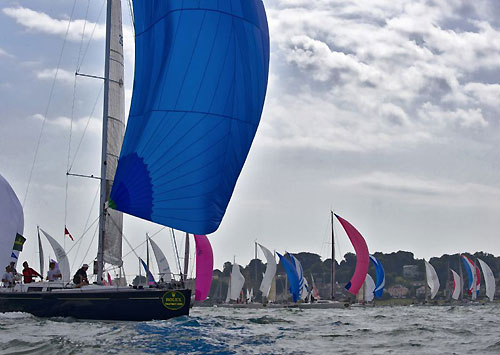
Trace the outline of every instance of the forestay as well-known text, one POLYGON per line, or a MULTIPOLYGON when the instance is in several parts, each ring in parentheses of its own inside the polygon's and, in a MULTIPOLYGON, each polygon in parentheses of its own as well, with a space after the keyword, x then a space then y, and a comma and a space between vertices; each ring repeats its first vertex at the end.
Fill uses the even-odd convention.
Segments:
POLYGON ((134 1, 135 36, 135 79, 129 119, 111 196, 110 206, 126 213, 194 234, 208 234, 217 230, 225 212, 251 145, 261 117, 267 85, 269 61, 269 38, 266 14, 261 0, 177 1, 134 1))
POLYGON ((14 242, 17 234, 22 235, 24 230, 24 218, 22 206, 13 189, 4 177, 0 174, 0 266, 3 272, 4 268, 9 265, 13 251, 14 242))
POLYGON ((489 301, 493 301, 495 292, 495 278, 493 273, 490 267, 483 260, 479 259, 476 260, 478 260, 480 265, 483 272, 484 277, 486 286, 486 296, 491 300, 489 301))
POLYGON ((68 283, 70 280, 70 268, 68 259, 66 254, 64 250, 60 244, 51 236, 41 228, 39 229, 47 239, 51 246, 56 256, 56 259, 59 266, 59 269, 61 273, 63 282, 68 283))
POLYGON ((268 297, 274 277, 276 273, 277 267, 276 260, 272 252, 260 244, 259 245, 263 252, 267 262, 265 274, 264 275, 259 289, 262 293, 264 297, 268 297))
POLYGON ((427 283, 430 288, 431 295, 430 295, 433 300, 439 290, 440 284, 437 274, 434 268, 430 263, 425 260, 424 259, 425 264, 426 274, 427 283))

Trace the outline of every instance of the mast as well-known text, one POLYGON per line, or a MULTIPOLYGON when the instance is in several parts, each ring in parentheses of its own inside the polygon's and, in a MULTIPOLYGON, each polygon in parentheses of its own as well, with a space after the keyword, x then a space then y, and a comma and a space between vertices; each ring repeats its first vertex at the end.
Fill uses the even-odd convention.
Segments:
POLYGON ((331 235, 332 255, 331 280, 332 280, 331 285, 331 297, 332 301, 335 297, 335 293, 334 295, 335 289, 335 253, 334 232, 334 213, 332 209, 331 214, 331 235))
POLYGON ((120 0, 107 0, 106 34, 104 80, 103 117, 102 134, 101 171, 98 249, 97 258, 97 283, 102 285, 104 265, 104 261, 118 266, 122 266, 122 232, 123 218, 122 213, 114 210, 108 210, 106 205, 109 198, 123 139, 125 125, 123 76, 124 78, 123 57, 123 45, 121 4, 120 0))
MULTIPOLYGON (((149 274, 150 270, 150 265, 149 248, 149 240, 148 233, 146 233, 146 259, 147 271, 149 274)), ((147 277, 149 276, 148 274, 147 277)))
POLYGON ((463 273, 461 263, 462 265, 461 254, 459 254, 459 261, 458 265, 460 278, 460 288, 459 299, 462 300, 463 300, 463 273))
POLYGON ((186 283, 187 280, 188 273, 189 261, 190 246, 189 241, 189 233, 186 232, 185 241, 185 248, 184 263, 184 267, 183 278, 186 283))

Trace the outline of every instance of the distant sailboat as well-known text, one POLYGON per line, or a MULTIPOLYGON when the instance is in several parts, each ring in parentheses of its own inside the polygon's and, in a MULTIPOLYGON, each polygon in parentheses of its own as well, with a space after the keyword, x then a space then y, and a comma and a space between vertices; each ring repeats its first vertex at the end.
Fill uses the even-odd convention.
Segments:
POLYGON ((263 252, 267 262, 265 274, 264 275, 259 289, 262 293, 263 297, 268 298, 270 293, 272 284, 277 270, 277 266, 275 257, 272 252, 260 244, 259 245, 263 252))
POLYGON ((172 273, 167 259, 162 251, 158 246, 152 239, 148 237, 149 243, 150 243, 157 262, 159 278, 161 282, 162 281, 168 283, 171 281, 172 277, 172 273))
POLYGON ((287 253, 284 255, 277 253, 287 275, 287 278, 290 285, 289 290, 292 296, 292 302, 296 302, 300 299, 301 293, 301 286, 297 271, 295 267, 294 262, 289 258, 289 254, 287 253))
POLYGON ((471 299, 474 300, 477 298, 477 289, 478 281, 480 281, 480 278, 479 271, 476 267, 475 263, 466 255, 462 253, 462 260, 467 274, 468 282, 468 294, 471 295, 471 299))
POLYGON ((240 299, 240 297, 245 281, 245 277, 241 274, 240 267, 237 263, 233 263, 231 276, 230 291, 230 300, 238 301, 236 300, 240 299))
POLYGON ((376 286, 374 292, 375 297, 380 298, 382 297, 385 285, 385 272, 383 267, 381 263, 372 255, 369 256, 375 268, 376 272, 376 286))
POLYGON ((354 274, 349 283, 345 287, 350 294, 356 295, 363 285, 365 280, 368 273, 369 261, 369 253, 368 248, 365 241, 363 237, 355 227, 351 225, 348 221, 335 214, 335 215, 340 222, 347 234, 355 250, 356 254, 356 266, 354 274))
POLYGON ((455 300, 458 300, 460 296, 462 288, 462 281, 460 277, 454 270, 450 269, 451 273, 452 271, 453 279, 453 288, 451 298, 455 300))
POLYGON ((430 263, 425 260, 424 260, 426 272, 426 277, 427 283, 430 289, 430 299, 434 299, 436 295, 439 290, 440 284, 437 274, 434 268, 430 263))
POLYGON ((372 277, 368 274, 367 274, 364 286, 364 301, 367 302, 372 302, 374 298, 375 294, 375 290, 376 288, 375 283, 372 277))
POLYGON ((480 265, 483 272, 486 288, 486 295, 489 299, 491 301, 495 300, 494 299, 495 291, 495 278, 493 273, 490 267, 483 260, 479 259, 477 259, 480 265))

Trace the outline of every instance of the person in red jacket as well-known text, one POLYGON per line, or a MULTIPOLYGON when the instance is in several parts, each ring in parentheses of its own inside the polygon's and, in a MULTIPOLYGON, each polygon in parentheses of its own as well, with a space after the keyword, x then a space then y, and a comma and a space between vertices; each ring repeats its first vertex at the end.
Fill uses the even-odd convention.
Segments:
POLYGON ((39 277, 42 279, 43 279, 41 275, 33 269, 29 267, 28 263, 25 261, 23 264, 24 269, 23 270, 24 284, 33 282, 33 277, 39 277))

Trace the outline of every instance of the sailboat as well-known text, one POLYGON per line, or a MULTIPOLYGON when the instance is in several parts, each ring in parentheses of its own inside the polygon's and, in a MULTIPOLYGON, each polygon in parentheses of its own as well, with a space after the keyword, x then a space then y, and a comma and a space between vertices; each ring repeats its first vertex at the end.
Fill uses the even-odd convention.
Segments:
MULTIPOLYGON (((268 249, 260 244, 258 244, 263 252, 267 262, 266 269, 259 289, 262 293, 263 303, 267 303, 269 301, 274 301, 270 295, 271 291, 273 284, 275 285, 275 275, 277 270, 277 266, 275 257, 273 253, 268 249)), ((271 295, 275 297, 275 292, 274 295, 271 295)))
MULTIPOLYGON (((170 282, 166 288, 133 289, 126 287, 104 285, 105 263, 122 266, 122 230, 124 213, 196 235, 206 235, 216 231, 222 220, 259 124, 267 87, 269 63, 269 36, 265 10, 261 0, 207 1, 185 8, 183 1, 133 1, 135 36, 135 74, 132 101, 125 133, 125 123, 122 14, 120 0, 107 0, 106 39, 104 80, 103 139, 101 159, 99 232, 97 262, 97 284, 74 289, 65 282, 38 285, 28 284, 0 290, 0 312, 19 311, 31 313, 37 316, 69 316, 82 319, 135 320, 165 319, 189 314, 191 290, 170 282)), ((63 248, 60 257, 66 257, 63 248)), ((49 239, 49 234, 41 232, 49 239)))
POLYGON ((486 288, 486 295, 490 301, 494 301, 495 289, 495 278, 493 273, 491 269, 487 264, 487 263, 480 259, 477 259, 480 265, 483 272, 486 288))
POLYGON ((434 299, 440 287, 440 283, 436 272, 434 268, 430 263, 425 260, 424 259, 426 274, 426 280, 427 284, 430 289, 430 299, 434 299))
POLYGON ((462 254, 462 260, 467 274, 468 282, 468 294, 471 295, 471 300, 476 300, 479 292, 480 278, 480 274, 479 270, 476 265, 471 258, 464 254, 462 254))
POLYGON ((451 295, 451 297, 453 300, 457 300, 461 297, 460 296, 462 289, 462 281, 460 275, 459 275, 452 269, 449 270, 451 271, 453 278, 453 287, 451 295))
POLYGON ((375 297, 380 298, 382 297, 385 285, 385 272, 381 262, 376 259, 373 255, 369 256, 375 268, 376 272, 376 284, 375 288, 373 292, 375 297))

